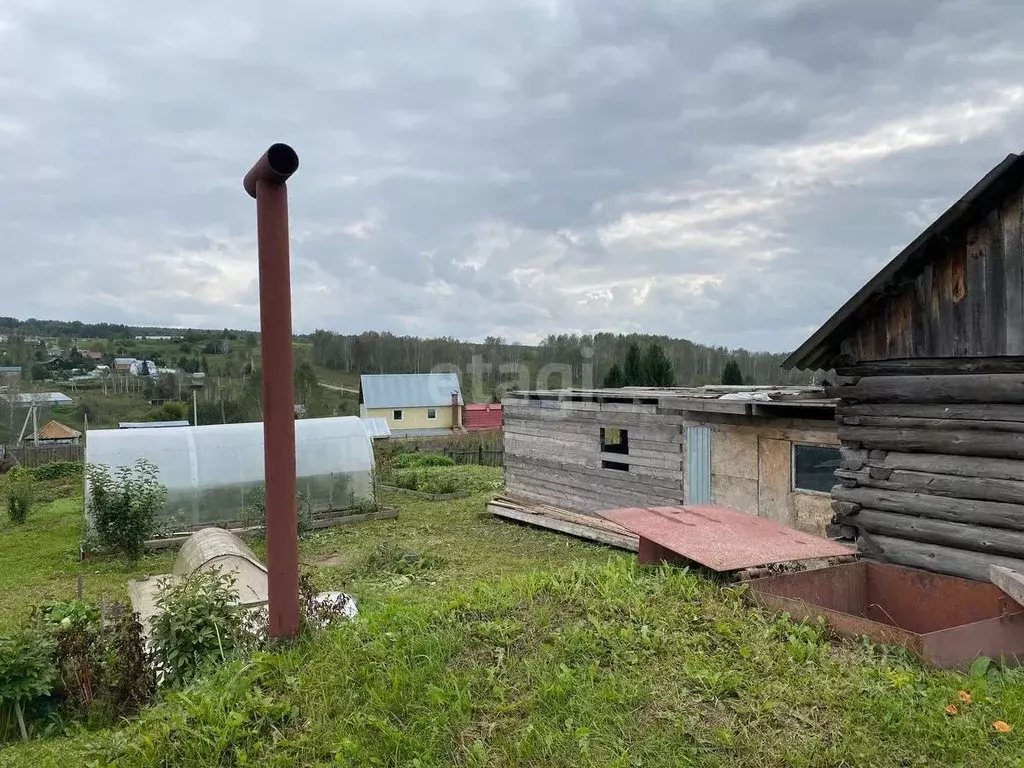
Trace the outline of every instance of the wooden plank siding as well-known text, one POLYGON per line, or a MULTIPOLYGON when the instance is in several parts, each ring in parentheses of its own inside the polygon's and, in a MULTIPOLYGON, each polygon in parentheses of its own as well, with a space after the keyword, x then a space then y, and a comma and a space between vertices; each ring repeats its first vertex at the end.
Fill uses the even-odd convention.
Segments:
POLYGON ((913 358, 1024 356, 1024 227, 1021 220, 1024 209, 1024 188, 1018 188, 978 223, 944 243, 928 245, 927 263, 918 273, 884 295, 838 345, 845 367, 861 362, 913 358))

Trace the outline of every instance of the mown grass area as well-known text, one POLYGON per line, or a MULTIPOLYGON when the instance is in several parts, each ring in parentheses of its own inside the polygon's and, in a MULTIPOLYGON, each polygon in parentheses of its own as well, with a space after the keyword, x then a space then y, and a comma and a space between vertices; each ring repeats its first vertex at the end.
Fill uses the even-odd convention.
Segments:
MULTIPOLYGON (((132 726, 0 749, 0 765, 206 766, 211 765, 490 766, 1019 766, 1024 752, 1024 673, 991 671, 977 676, 926 670, 904 655, 862 645, 830 642, 821 628, 798 625, 747 607, 739 587, 724 587, 692 571, 638 567, 631 555, 496 520, 483 513, 498 471, 475 467, 457 469, 478 492, 470 499, 432 503, 396 494, 384 500, 401 511, 399 519, 325 531, 301 543, 302 561, 321 587, 342 588, 359 598, 359 619, 286 649, 222 667, 213 678, 167 698, 132 726), (991 726, 998 719, 1018 727, 1002 735, 991 726), (943 708, 955 702, 961 714, 949 717, 943 708), (971 704, 960 702, 959 691, 969 692, 971 704)), ((53 561, 49 569, 36 565, 33 578, 51 584, 63 552, 55 536, 37 558, 53 561)), ((9 548, 0 550, 0 586, 17 585, 23 605, 40 593, 7 576, 9 548)), ((69 515, 62 500, 44 512, 55 520, 69 515)), ((75 533, 65 520, 66 544, 75 533)))

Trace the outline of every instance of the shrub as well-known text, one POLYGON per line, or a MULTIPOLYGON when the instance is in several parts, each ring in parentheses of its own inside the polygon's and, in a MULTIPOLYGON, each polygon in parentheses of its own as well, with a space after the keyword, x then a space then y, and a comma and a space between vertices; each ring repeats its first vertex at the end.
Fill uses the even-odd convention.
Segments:
POLYGON ((55 641, 58 688, 64 709, 71 715, 98 717, 104 723, 135 714, 152 699, 155 688, 155 678, 138 617, 126 605, 116 603, 109 609, 105 622, 96 607, 84 601, 46 603, 39 608, 43 626, 49 628, 55 641))
POLYGON ((395 456, 393 462, 393 466, 397 468, 430 467, 441 467, 454 466, 455 462, 450 458, 441 454, 423 453, 400 453, 395 456))
POLYGON ((50 481, 65 478, 81 478, 85 469, 81 462, 67 461, 60 461, 44 464, 29 471, 37 480, 44 481, 50 481))
POLYGON ((23 524, 26 520, 36 499, 37 489, 37 484, 30 472, 20 467, 15 467, 6 475, 4 480, 5 490, 4 494, 8 517, 13 524, 23 524))
POLYGON ((100 545, 109 552, 122 554, 131 564, 144 553, 146 540, 152 536, 155 528, 154 522, 156 514, 165 504, 168 491, 158 480, 159 473, 154 464, 140 458, 132 467, 120 466, 112 473, 105 465, 89 465, 86 470, 89 482, 90 508, 93 523, 100 545))
POLYGON ((57 672, 54 660, 54 644, 49 634, 37 628, 26 628, 0 638, 0 705, 8 704, 13 705, 22 739, 27 741, 28 735, 24 719, 24 703, 49 695, 57 678, 57 672))
POLYGON ((165 580, 160 586, 156 604, 158 612, 152 621, 152 636, 155 666, 163 684, 179 686, 192 681, 215 661, 225 661, 232 656, 243 635, 244 618, 236 603, 238 595, 234 576, 217 568, 195 572, 181 582, 165 580))
MULTIPOLYGON (((265 536, 266 530, 266 497, 265 486, 261 484, 253 487, 247 491, 243 499, 243 510, 240 522, 245 528, 255 528, 259 529, 258 533, 265 536)), ((300 538, 305 537, 312 529, 313 510, 311 499, 303 492, 299 490, 297 501, 297 522, 298 534, 300 538)))

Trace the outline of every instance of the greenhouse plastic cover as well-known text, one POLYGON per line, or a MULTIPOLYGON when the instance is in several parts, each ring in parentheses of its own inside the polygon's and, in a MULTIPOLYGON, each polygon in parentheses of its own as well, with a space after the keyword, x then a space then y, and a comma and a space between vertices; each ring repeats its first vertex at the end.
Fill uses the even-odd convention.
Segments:
MULTIPOLYGON (((247 495, 264 481, 263 424, 258 423, 215 425, 169 429, 126 429, 90 430, 86 437, 86 463, 106 465, 113 474, 118 467, 134 465, 141 458, 157 466, 160 481, 168 488, 168 501, 156 521, 185 529, 220 523, 242 520, 247 495)), ((298 488, 310 501, 314 514, 353 508, 372 500, 374 460, 371 441, 359 417, 312 418, 295 421, 298 488)))

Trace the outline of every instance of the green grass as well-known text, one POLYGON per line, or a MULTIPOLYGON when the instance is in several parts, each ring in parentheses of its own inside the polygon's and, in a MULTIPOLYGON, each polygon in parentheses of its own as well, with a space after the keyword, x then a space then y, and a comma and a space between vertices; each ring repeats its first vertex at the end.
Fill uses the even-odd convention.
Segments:
MULTIPOLYGON (((925 670, 902 654, 854 644, 830 643, 819 628, 797 625, 747 607, 740 588, 720 586, 694 572, 638 568, 631 556, 550 533, 500 522, 482 513, 489 489, 469 499, 446 502, 421 501, 396 494, 385 500, 400 509, 399 519, 322 532, 302 544, 302 560, 320 585, 345 589, 359 598, 360 619, 281 651, 223 667, 215 677, 168 699, 132 726, 0 750, 0 765, 65 766, 94 764, 119 766, 294 765, 405 766, 1019 766, 1024 750, 1024 674, 1015 671, 978 676, 925 670), (956 718, 943 713, 962 689, 974 697, 956 718), (996 734, 991 727, 997 718, 1018 726, 1011 734, 996 734)), ((18 598, 0 594, 4 611, 41 593, 24 582, 42 579, 43 590, 75 573, 74 558, 65 555, 76 532, 65 501, 59 501, 38 522, 36 536, 50 540, 35 556, 52 564, 9 578, 8 549, 0 549, 0 586, 15 588, 18 598), (64 533, 49 532, 42 519, 63 520, 64 533)), ((21 568, 28 568, 29 553, 22 537, 21 568)))

